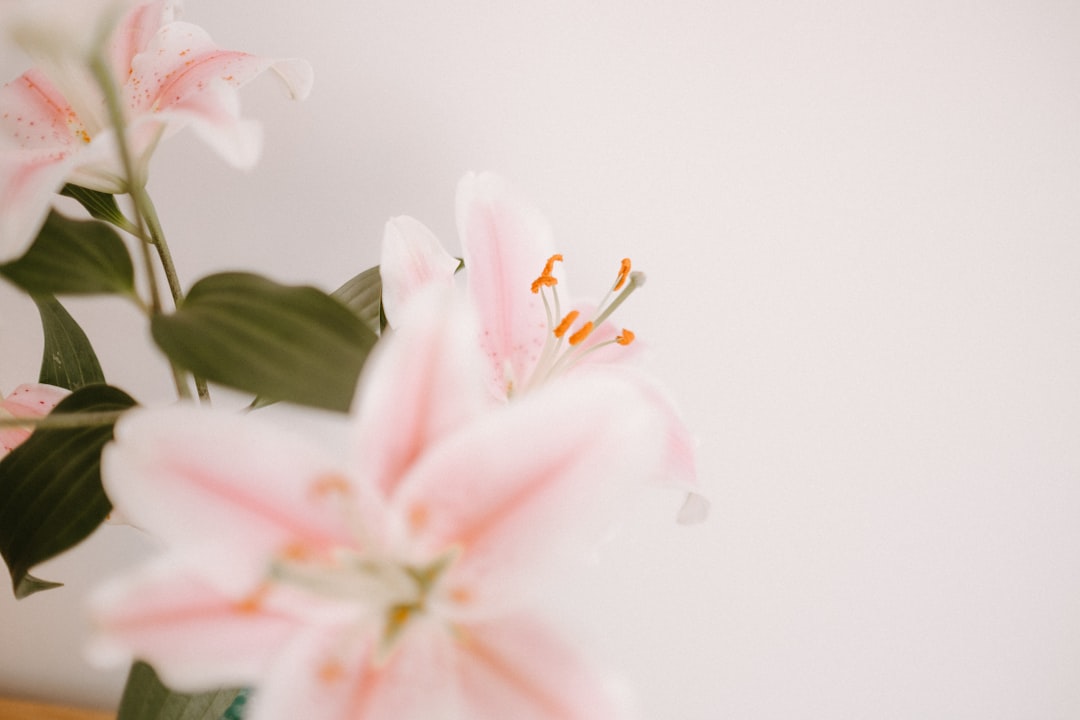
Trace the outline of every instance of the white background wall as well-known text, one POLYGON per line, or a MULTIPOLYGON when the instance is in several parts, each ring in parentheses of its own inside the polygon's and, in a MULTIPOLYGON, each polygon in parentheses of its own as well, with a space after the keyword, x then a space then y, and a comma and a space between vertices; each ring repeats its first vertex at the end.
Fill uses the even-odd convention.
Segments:
MULTIPOLYGON (((227 47, 311 60, 317 84, 308 103, 288 104, 268 77, 244 92, 246 114, 266 120, 266 154, 254 175, 231 170, 189 136, 175 138, 155 156, 151 187, 185 279, 239 266, 329 289, 376 260, 382 224, 391 214, 412 213, 454 243, 453 186, 466 169, 496 169, 548 212, 576 288, 601 287, 624 254, 649 273, 649 284, 620 317, 654 348, 652 360, 700 437, 700 470, 715 510, 707 526, 688 529, 671 525, 672 496, 625 528, 580 587, 580 610, 599 655, 621 671, 655 720, 814 718, 1076 718, 1080 711, 1080 5, 1070 1, 719 2, 416 0, 229 3, 189 0, 186 14, 227 47)), ((68 580, 68 587, 17 604, 0 592, 0 692, 106 705, 115 702, 121 678, 83 669, 78 660, 81 599, 98 575, 146 552, 131 530, 111 528, 38 574, 68 580)), ((170 386, 135 315, 116 302, 71 302, 95 339, 109 378, 147 402, 166 402, 170 386)), ((0 388, 36 377, 40 343, 32 305, 0 286, 0 388)), ((24 66, 10 51, 3 56, 6 79, 24 66)))

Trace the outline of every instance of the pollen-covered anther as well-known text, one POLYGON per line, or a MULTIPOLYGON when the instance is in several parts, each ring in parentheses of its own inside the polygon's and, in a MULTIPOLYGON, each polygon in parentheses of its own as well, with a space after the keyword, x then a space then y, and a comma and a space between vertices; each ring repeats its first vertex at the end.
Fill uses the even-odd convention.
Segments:
POLYGON ((544 287, 551 287, 558 284, 558 280, 552 275, 555 262, 562 262, 564 257, 560 254, 554 254, 547 260, 540 276, 534 280, 531 286, 531 292, 535 294, 539 293, 540 289, 544 287))
POLYGON ((330 659, 323 662, 318 669, 318 677, 319 681, 325 684, 332 684, 342 680, 345 674, 344 668, 340 662, 334 659, 330 659))
POLYGON ((317 499, 321 499, 333 494, 346 495, 350 494, 350 486, 348 481, 343 475, 332 473, 318 477, 310 486, 310 493, 313 498, 317 499))
POLYGON ((236 610, 241 613, 246 614, 252 614, 258 611, 262 606, 264 600, 269 590, 269 585, 262 584, 249 594, 236 603, 236 610))
POLYGON ((422 503, 411 507, 408 512, 408 521, 411 528, 414 532, 419 532, 426 528, 430 519, 430 512, 428 507, 422 503))
POLYGON ((580 314, 578 310, 572 310, 564 317, 556 327, 553 332, 556 338, 562 338, 580 314))
POLYGON ((631 260, 628 258, 623 258, 621 261, 619 272, 618 272, 616 281, 612 289, 614 291, 621 289, 625 283, 631 272, 631 260))
POLYGON ((593 322, 589 321, 583 325, 569 337, 568 341, 571 346, 575 346, 586 340, 592 332, 594 328, 593 322))
POLYGON ((625 346, 631 344, 635 338, 635 334, 631 331, 625 328, 623 328, 620 335, 615 338, 615 342, 620 345, 625 346))

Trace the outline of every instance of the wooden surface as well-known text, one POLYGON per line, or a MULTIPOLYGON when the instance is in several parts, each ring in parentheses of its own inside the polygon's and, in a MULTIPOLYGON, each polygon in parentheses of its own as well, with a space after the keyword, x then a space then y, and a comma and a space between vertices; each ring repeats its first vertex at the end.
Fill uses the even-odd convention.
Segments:
POLYGON ((115 717, 114 713, 99 711, 78 709, 18 700, 0 698, 0 720, 111 720, 115 717))

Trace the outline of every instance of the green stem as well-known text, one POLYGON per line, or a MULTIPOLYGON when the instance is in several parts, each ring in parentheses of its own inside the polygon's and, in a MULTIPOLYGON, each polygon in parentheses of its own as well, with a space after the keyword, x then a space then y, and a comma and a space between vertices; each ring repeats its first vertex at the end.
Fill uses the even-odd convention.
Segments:
MULTIPOLYGON (((136 188, 145 195, 142 179, 136 176, 133 160, 126 141, 125 124, 121 103, 103 53, 99 51, 94 54, 90 61, 90 68, 102 90, 111 122, 116 134, 118 150, 130 190, 136 188)), ((161 302, 156 273, 147 243, 143 241, 143 259, 149 287, 150 299, 149 305, 151 315, 161 314, 161 302)), ((177 392, 180 397, 186 399, 192 396, 184 375, 170 358, 169 362, 177 392)), ((133 206, 134 223, 141 237, 148 237, 147 226, 142 207, 135 194, 133 206)))
MULTIPOLYGON (((147 224, 149 233, 147 239, 155 247, 170 289, 171 296, 175 307, 179 307, 183 300, 184 295, 177 270, 155 207, 144 187, 140 186, 131 193, 134 203, 140 209, 147 224)), ((193 374, 197 392, 200 399, 205 402, 210 402, 210 395, 206 380, 197 374, 193 374)))
POLYGON ((22 417, 18 418, 10 417, 0 418, 0 428, 31 426, 35 428, 54 429, 65 429, 109 425, 115 423, 127 410, 86 412, 72 413, 58 413, 40 417, 22 417))

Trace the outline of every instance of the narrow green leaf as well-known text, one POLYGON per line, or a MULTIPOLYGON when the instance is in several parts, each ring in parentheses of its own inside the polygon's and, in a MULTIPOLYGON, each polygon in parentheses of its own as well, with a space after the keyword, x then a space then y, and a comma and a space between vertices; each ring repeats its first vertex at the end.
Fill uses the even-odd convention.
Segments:
POLYGON ((223 689, 197 694, 185 694, 174 692, 162 683, 150 665, 143 662, 135 662, 131 668, 122 697, 117 720, 218 720, 226 715, 238 701, 242 707, 242 691, 235 689, 223 689))
POLYGON ((331 296, 342 302, 362 319, 367 327, 377 334, 381 333, 382 327, 380 320, 382 308, 381 296, 382 288, 379 266, 374 266, 353 277, 332 293, 331 296))
POLYGON ((44 337, 44 348, 39 382, 75 390, 87 385, 104 383, 105 379, 96 355, 85 333, 65 309, 54 297, 34 295, 33 299, 37 306, 41 319, 44 337))
POLYGON ((181 307, 173 314, 155 316, 150 327, 156 343, 176 364, 208 379, 271 400, 281 400, 343 412, 349 409, 360 370, 377 338, 362 320, 338 301, 313 287, 285 286, 259 276, 243 273, 225 273, 206 277, 192 287, 181 307))
POLYGON ((129 295, 134 293, 134 273, 131 258, 124 243, 113 229, 101 222, 73 220, 51 211, 34 243, 21 258, 0 266, 0 274, 31 294, 95 294, 104 293, 129 295))
MULTIPOLYGON (((16 596, 22 598, 32 593, 56 585, 29 576, 30 568, 72 547, 84 539, 99 526, 112 508, 99 479, 101 449, 112 439, 113 423, 67 429, 38 428, 28 439, 0 461, 0 553, 8 566, 16 596)), ((52 414, 119 411, 127 410, 136 402, 121 390, 105 385, 90 385, 77 390, 59 404, 52 414)))
POLYGON ((126 231, 130 231, 135 229, 131 222, 124 216, 117 203, 114 195, 89 189, 74 184, 66 184, 59 194, 76 199, 94 218, 108 222, 126 231))

